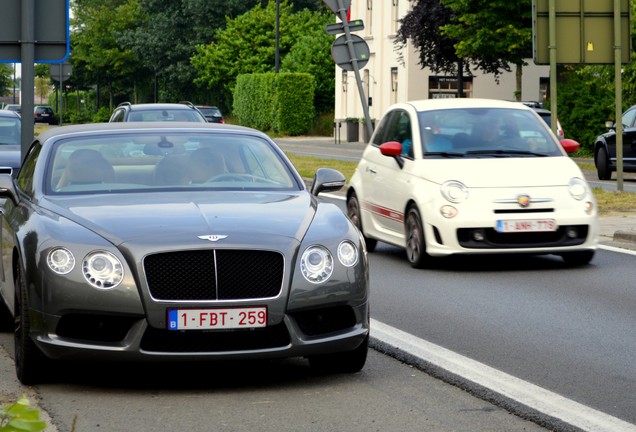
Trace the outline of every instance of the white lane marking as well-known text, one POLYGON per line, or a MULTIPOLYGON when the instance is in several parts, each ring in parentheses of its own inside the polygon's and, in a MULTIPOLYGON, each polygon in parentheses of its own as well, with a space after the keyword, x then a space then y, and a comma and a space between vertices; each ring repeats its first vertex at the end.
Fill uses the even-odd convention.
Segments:
POLYGON ((557 394, 468 358, 371 318, 371 336, 390 346, 419 358, 433 365, 491 390, 534 410, 579 428, 584 431, 605 432, 636 432, 636 426, 627 422, 561 396, 557 394))
POLYGON ((634 250, 629 250, 606 245, 598 245, 599 249, 602 249, 614 252, 622 253, 636 256, 636 251, 634 250))

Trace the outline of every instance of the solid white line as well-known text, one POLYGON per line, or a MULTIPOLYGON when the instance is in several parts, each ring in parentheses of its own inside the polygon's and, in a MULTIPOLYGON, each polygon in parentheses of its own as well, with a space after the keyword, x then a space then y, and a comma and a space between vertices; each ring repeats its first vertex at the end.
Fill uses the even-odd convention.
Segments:
POLYGON ((620 248, 615 247, 606 245, 599 245, 598 247, 601 249, 607 250, 609 251, 622 253, 636 256, 636 251, 620 248))
POLYGON ((372 319, 371 324, 371 336, 386 344, 423 360, 450 373, 482 386, 534 410, 586 431, 603 432, 636 432, 636 426, 614 417, 581 404, 525 381, 426 341, 415 336, 372 319))

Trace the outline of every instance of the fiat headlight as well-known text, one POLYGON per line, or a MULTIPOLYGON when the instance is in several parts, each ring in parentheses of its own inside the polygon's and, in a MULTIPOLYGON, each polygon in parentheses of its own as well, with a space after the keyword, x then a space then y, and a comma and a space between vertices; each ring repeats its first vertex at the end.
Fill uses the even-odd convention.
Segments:
POLYGON ((54 272, 61 275, 68 274, 74 268, 75 264, 75 259, 72 253, 68 249, 59 247, 50 251, 47 257, 47 263, 50 269, 54 272))
POLYGON ((579 178, 572 178, 569 183, 568 188, 570 194, 574 199, 578 200, 582 200, 586 197, 587 193, 587 186, 586 182, 579 178))
POLYGON ((105 251, 93 251, 84 258, 82 266, 83 274, 87 282, 93 286, 100 289, 108 289, 116 287, 123 280, 123 267, 118 258, 109 252, 105 251))
POLYGON ((302 273, 306 280, 312 283, 321 283, 327 281, 333 272, 334 264, 333 257, 327 249, 321 246, 310 246, 302 253, 300 264, 302 273))
POLYGON ((460 203, 466 200, 469 196, 469 192, 467 187, 462 183, 458 181, 451 180, 446 182, 442 184, 440 191, 444 198, 448 201, 452 203, 460 203))

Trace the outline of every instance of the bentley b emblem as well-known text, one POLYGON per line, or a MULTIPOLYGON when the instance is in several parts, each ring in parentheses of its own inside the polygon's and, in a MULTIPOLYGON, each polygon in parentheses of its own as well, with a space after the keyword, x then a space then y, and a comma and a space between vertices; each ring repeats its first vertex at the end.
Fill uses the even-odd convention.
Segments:
POLYGON ((530 199, 529 195, 520 195, 518 196, 517 197, 517 202, 519 206, 523 208, 527 208, 530 204, 530 199))
POLYGON ((211 234, 213 235, 204 235, 198 236, 199 239, 206 240, 213 242, 224 239, 228 237, 227 235, 217 235, 211 234))

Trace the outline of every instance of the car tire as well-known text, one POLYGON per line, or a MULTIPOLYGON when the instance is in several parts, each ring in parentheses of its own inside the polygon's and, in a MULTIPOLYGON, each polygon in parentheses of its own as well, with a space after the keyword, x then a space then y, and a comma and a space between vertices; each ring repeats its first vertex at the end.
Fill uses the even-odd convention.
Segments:
POLYGON ((367 335, 363 342, 355 350, 329 354, 312 356, 308 358, 311 367, 315 372, 322 373, 354 373, 360 371, 364 366, 366 362, 368 350, 369 336, 367 335))
POLYGON ((347 200, 347 215, 352 222, 358 229, 363 235, 367 251, 369 252, 373 252, 377 244, 377 240, 370 238, 366 237, 364 234, 363 228, 361 220, 361 208, 355 192, 352 192, 349 196, 347 200))
POLYGON ((413 268, 425 268, 429 265, 430 257, 426 251, 426 244, 422 221, 419 210, 412 204, 407 211, 405 223, 405 228, 406 244, 405 246, 407 258, 413 268))
POLYGON ((586 251, 570 252, 561 254, 561 256, 566 265, 574 267, 586 265, 591 261, 594 256, 595 252, 596 251, 590 250, 586 251))
POLYGON ((595 163, 599 180, 610 180, 611 178, 612 172, 609 165, 609 158, 607 152, 605 148, 601 147, 596 154, 595 163))
POLYGON ((20 382, 25 385, 33 385, 39 383, 42 379, 44 372, 48 370, 46 366, 47 361, 45 357, 32 340, 30 336, 30 320, 27 296, 27 291, 26 284, 22 275, 22 270, 18 268, 15 275, 15 285, 16 289, 15 298, 14 337, 15 359, 16 374, 20 382))

